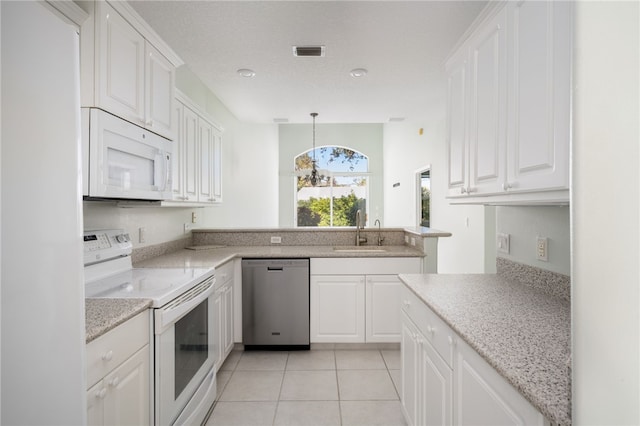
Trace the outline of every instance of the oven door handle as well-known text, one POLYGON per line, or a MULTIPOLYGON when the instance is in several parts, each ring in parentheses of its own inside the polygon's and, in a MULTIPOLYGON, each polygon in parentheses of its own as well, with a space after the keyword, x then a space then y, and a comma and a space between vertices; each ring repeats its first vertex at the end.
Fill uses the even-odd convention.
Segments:
POLYGON ((207 299, 214 292, 215 276, 210 278, 198 284, 191 289, 167 304, 163 307, 155 310, 155 334, 161 334, 167 327, 172 325, 198 305, 207 299))

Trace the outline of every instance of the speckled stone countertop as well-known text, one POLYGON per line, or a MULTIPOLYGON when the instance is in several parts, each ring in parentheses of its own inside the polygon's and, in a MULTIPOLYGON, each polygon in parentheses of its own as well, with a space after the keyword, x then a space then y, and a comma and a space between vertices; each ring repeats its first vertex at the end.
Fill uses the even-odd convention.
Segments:
MULTIPOLYGON (((277 246, 215 246, 209 249, 192 250, 188 249, 180 250, 136 263, 135 267, 214 267, 219 266, 235 258, 290 258, 337 257, 347 258, 360 257, 425 257, 424 253, 414 248, 407 246, 382 246, 385 251, 338 252, 334 250, 333 246, 277 246)), ((378 246, 365 246, 363 248, 374 249, 378 246)))
POLYGON ((571 380, 567 362, 570 354, 570 301, 548 295, 538 290, 492 274, 447 275, 443 274, 401 274, 400 279, 475 350, 504 377, 551 422, 563 425, 571 425, 571 380))
POLYGON ((143 311, 147 309, 151 306, 151 300, 145 299, 115 299, 85 298, 85 317, 86 343, 88 343, 143 311))

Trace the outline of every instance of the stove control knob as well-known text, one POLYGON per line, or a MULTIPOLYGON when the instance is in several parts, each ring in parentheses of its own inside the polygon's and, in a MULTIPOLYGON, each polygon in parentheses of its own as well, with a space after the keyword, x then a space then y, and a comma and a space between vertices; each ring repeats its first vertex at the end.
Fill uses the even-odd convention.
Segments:
POLYGON ((125 243, 128 241, 127 234, 121 234, 116 236, 116 241, 119 243, 125 243))

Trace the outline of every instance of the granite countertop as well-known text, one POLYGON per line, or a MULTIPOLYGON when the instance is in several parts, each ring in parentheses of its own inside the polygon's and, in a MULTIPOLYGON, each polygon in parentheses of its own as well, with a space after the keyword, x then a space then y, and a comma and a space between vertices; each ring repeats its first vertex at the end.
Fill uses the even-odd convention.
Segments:
POLYGON ((570 302, 493 274, 448 275, 444 274, 401 274, 400 279, 462 338, 505 378, 553 424, 571 425, 571 380, 568 361, 570 357, 570 302))
POLYGON ((369 249, 375 249, 379 246, 362 246, 363 251, 353 251, 343 252, 335 251, 333 246, 201 246, 212 248, 194 250, 184 249, 136 263, 134 267, 214 267, 219 266, 235 258, 298 258, 329 257, 333 258, 374 257, 425 257, 424 253, 412 247, 406 246, 381 246, 385 251, 365 251, 369 249))
POLYGON ((85 298, 85 317, 86 343, 88 343, 143 311, 147 309, 151 306, 151 300, 145 299, 115 299, 93 298, 85 298))

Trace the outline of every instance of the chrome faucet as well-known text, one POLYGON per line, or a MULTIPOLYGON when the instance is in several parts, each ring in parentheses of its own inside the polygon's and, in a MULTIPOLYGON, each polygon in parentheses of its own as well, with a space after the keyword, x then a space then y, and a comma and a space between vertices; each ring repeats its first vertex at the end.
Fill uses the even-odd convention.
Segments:
POLYGON ((378 228, 378 232, 377 243, 378 246, 381 246, 385 238, 381 236, 381 224, 379 219, 376 219, 375 223, 374 221, 374 227, 377 223, 378 228))
POLYGON ((360 246, 362 243, 366 243, 368 238, 364 237, 360 237, 360 229, 364 229, 364 225, 361 225, 361 211, 359 208, 356 213, 356 236, 355 240, 356 246, 360 246))

